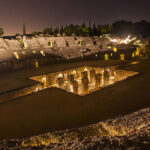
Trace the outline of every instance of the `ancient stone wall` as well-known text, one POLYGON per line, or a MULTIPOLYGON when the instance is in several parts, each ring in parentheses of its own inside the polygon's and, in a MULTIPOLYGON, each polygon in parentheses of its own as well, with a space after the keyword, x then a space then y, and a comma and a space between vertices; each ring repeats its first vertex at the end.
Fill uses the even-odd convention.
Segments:
MULTIPOLYGON (((31 62, 35 62, 36 59, 41 60, 45 59, 49 59, 50 60, 49 56, 50 54, 56 56, 63 57, 66 59, 77 58, 81 57, 82 53, 82 49, 87 48, 91 49, 91 50, 94 54, 95 52, 94 50, 98 48, 99 43, 96 45, 93 44, 93 38, 91 37, 36 37, 38 38, 28 39, 20 39, 12 40, 0 38, 0 71, 5 70, 4 68, 18 69, 25 66, 28 67, 34 63, 31 62), (26 61, 27 58, 30 62, 31 61, 30 63, 26 61)), ((99 36, 98 38, 97 36, 97 40, 100 40, 99 36)))
POLYGON ((84 57, 82 56, 86 57, 90 55, 97 55, 97 53, 106 51, 107 50, 107 45, 110 44, 110 40, 106 38, 101 38, 96 36, 94 37, 39 37, 30 39, 26 38, 21 39, 11 40, 0 38, 0 72, 10 71, 31 67, 35 67, 35 63, 39 62, 39 65, 43 65, 49 63, 54 63, 58 61, 63 62, 59 60, 65 60, 67 61, 73 59, 80 59, 84 57), (85 48, 90 50, 86 53, 84 53, 85 48))
POLYGON ((37 85, 32 86, 17 90, 8 92, 0 95, 0 103, 4 103, 18 98, 24 96, 31 94, 35 92, 36 92, 36 90, 41 88, 41 84, 37 84, 37 85))
POLYGON ((24 50, 28 51, 29 50, 35 50, 40 49, 44 50, 46 49, 50 49, 54 47, 56 48, 56 49, 69 47, 70 48, 76 48, 80 47, 89 48, 96 48, 101 45, 105 44, 105 40, 106 41, 108 40, 106 39, 101 40, 99 37, 64 37, 37 37, 39 38, 28 39, 24 39, 20 41, 18 40, 12 40, 4 39, 0 38, 0 50, 3 49, 5 49, 9 51, 9 53, 13 53, 15 51, 19 51, 24 50), (50 42, 51 44, 51 45, 49 44, 50 42), (95 40, 95 45, 94 43, 95 40))

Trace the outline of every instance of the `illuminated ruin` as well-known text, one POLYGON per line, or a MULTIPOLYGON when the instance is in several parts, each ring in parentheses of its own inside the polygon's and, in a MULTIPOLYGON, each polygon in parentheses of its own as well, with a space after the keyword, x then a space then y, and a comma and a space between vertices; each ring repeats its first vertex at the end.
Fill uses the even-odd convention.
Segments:
POLYGON ((35 80, 41 83, 40 88, 37 88, 42 90, 46 88, 50 88, 54 87, 62 89, 68 92, 74 93, 74 94, 82 96, 86 95, 95 91, 100 90, 100 89, 113 84, 117 82, 125 79, 129 77, 129 76, 133 76, 139 73, 135 72, 122 70, 115 69, 117 68, 113 66, 108 68, 93 67, 85 66, 84 67, 73 69, 68 70, 54 73, 50 73, 50 74, 32 77, 29 79, 35 80))
POLYGON ((96 60, 114 60, 119 59, 124 60, 135 59, 141 57, 142 52, 146 49, 142 43, 143 41, 134 37, 129 36, 125 39, 113 39, 110 37, 105 38, 96 36, 92 37, 66 37, 68 36, 62 37, 44 37, 40 36, 31 38, 24 36, 22 37, 17 37, 17 39, 8 39, 0 38, 0 55, 1 53, 0 62, 0 72, 4 72, 23 69, 26 68, 37 68, 46 64, 53 64, 63 62, 67 62, 73 60, 79 60, 83 61, 87 59, 96 60), (124 54, 124 58, 121 56, 121 54, 124 54))

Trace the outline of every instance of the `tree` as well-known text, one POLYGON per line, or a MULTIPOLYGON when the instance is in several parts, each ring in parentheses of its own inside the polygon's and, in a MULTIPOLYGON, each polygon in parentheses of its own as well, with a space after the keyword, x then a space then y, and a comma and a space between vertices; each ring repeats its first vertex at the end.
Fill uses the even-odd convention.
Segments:
POLYGON ((62 25, 60 29, 60 34, 63 35, 64 31, 64 29, 62 25))
POLYGON ((150 35, 150 22, 148 22, 144 20, 143 20, 139 22, 132 23, 131 21, 121 20, 122 21, 117 21, 114 23, 113 24, 113 34, 119 36, 126 36, 130 34, 131 35, 135 35, 139 36, 140 35, 144 37, 149 37, 150 35))
POLYGON ((59 32, 59 28, 57 27, 56 27, 53 32, 53 33, 56 37, 59 32))
POLYGON ((126 36, 130 34, 133 34, 134 32, 134 24, 130 21, 120 20, 122 21, 117 21, 114 23, 113 24, 113 32, 115 35, 122 36, 126 36))
POLYGON ((26 26, 27 25, 23 24, 23 35, 26 35, 26 26))
POLYGON ((149 37, 150 35, 150 22, 148 22, 144 20, 142 20, 142 21, 134 23, 134 30, 136 35, 142 35, 144 37, 149 37))
POLYGON ((16 36, 21 36, 21 34, 20 33, 16 33, 15 37, 16 36))
POLYGON ((107 25, 106 27, 107 29, 107 33, 112 33, 113 31, 113 27, 111 25, 107 25))
POLYGON ((88 30, 89 32, 89 36, 92 36, 93 34, 93 30, 91 26, 91 23, 89 22, 88 30))
POLYGON ((83 24, 81 26, 84 28, 86 28, 86 25, 84 21, 83 24))
POLYGON ((40 34, 36 31, 33 31, 31 34, 34 36, 38 35, 40 34))
POLYGON ((52 30, 53 29, 48 27, 44 29, 43 32, 44 35, 48 34, 51 35, 53 34, 52 30))
POLYGON ((85 23, 84 22, 81 26, 81 34, 82 36, 86 36, 89 35, 89 29, 85 23))
POLYGON ((96 35, 97 35, 97 30, 95 22, 93 25, 93 34, 96 35))
POLYGON ((0 28, 0 35, 1 37, 4 33, 4 32, 3 28, 0 28))
POLYGON ((64 33, 68 36, 71 36, 73 32, 73 26, 71 25, 68 26, 67 24, 64 29, 64 33))

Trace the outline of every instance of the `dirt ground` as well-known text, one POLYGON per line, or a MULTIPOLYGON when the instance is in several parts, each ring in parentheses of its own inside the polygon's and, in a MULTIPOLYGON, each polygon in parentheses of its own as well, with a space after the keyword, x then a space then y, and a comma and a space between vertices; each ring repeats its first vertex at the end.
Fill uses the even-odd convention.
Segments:
MULTIPOLYGON (((8 138, 27 136, 33 135, 50 131, 76 127, 83 126, 89 124, 98 122, 109 118, 113 118, 117 116, 126 114, 134 112, 140 109, 145 108, 150 106, 150 96, 149 92, 150 86, 150 62, 142 59, 141 63, 133 65, 124 65, 119 68, 123 69, 140 72, 141 74, 137 76, 127 80, 105 88, 101 90, 86 96, 82 97, 65 92, 59 89, 47 89, 31 95, 26 96, 14 101, 0 105, 0 140, 8 138)), ((97 66, 105 66, 128 63, 127 62, 113 61, 92 61, 88 62, 84 62, 63 64, 43 67, 38 70, 32 70, 32 69, 20 71, 8 74, 1 75, 0 90, 2 92, 29 85, 34 83, 27 78, 27 77, 48 72, 53 72, 86 65, 97 66)))

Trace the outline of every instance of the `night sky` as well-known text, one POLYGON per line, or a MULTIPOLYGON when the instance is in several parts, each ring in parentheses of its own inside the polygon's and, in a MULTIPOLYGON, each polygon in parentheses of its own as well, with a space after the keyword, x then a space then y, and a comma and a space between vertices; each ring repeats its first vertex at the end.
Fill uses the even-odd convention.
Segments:
POLYGON ((75 24, 80 24, 84 22, 88 23, 89 21, 92 23, 94 22, 98 24, 110 24, 115 21, 124 19, 128 20, 137 21, 145 19, 145 20, 150 21, 150 0, 0 0, 0 26, 4 28, 5 34, 9 34, 22 33, 22 26, 25 22, 28 33, 32 31, 42 31, 43 28, 51 26, 56 27, 54 26, 59 26, 72 23, 75 24))

